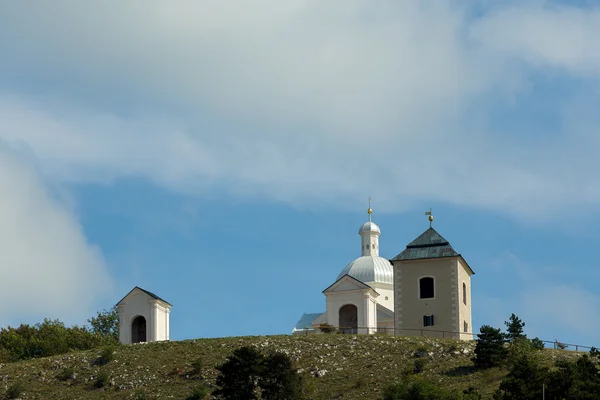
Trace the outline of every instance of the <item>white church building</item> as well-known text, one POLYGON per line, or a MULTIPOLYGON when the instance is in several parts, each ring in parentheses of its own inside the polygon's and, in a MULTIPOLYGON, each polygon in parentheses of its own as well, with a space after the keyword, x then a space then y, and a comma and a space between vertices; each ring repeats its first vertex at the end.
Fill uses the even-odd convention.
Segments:
POLYGON ((119 341, 123 344, 130 344, 144 342, 151 342, 169 340, 169 331, 170 327, 169 316, 172 305, 163 299, 153 293, 136 286, 122 299, 116 305, 119 318, 119 341))
POLYGON ((369 220, 361 226, 358 232, 361 238, 361 256, 345 266, 338 275, 334 283, 324 290, 326 309, 324 313, 304 314, 293 330, 294 334, 320 333, 333 329, 343 333, 370 334, 380 332, 408 336, 427 336, 453 338, 467 340, 472 340, 471 303, 471 277, 474 273, 466 261, 431 225, 433 218, 429 212, 430 227, 409 244, 396 256, 389 260, 380 256, 379 239, 382 230, 371 220, 372 209, 368 207, 369 220))

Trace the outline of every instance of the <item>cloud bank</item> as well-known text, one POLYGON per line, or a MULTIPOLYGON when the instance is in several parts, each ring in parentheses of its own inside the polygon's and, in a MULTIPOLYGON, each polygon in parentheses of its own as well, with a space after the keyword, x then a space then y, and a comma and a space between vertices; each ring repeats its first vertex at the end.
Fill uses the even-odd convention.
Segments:
POLYGON ((63 181, 111 180, 124 176, 140 176, 177 190, 197 193, 210 186, 238 195, 261 196, 300 205, 363 198, 370 193, 384 209, 401 211, 424 199, 543 219, 575 205, 597 208, 600 192, 596 184, 597 117, 580 107, 598 100, 597 64, 600 48, 596 43, 600 10, 542 2, 482 8, 478 14, 453 2, 374 2, 356 1, 291 1, 279 4, 210 1, 200 3, 183 0, 176 8, 154 0, 139 4, 62 1, 30 7, 15 3, 0 6, 0 52, 6 57, 0 69, 2 92, 0 116, 11 121, 4 140, 26 142, 44 164, 44 171, 63 181))
POLYGON ((5 305, 0 311, 0 326, 28 321, 41 321, 44 317, 57 318, 69 323, 82 323, 95 312, 95 302, 111 292, 112 283, 99 250, 87 242, 73 212, 64 198, 54 195, 40 179, 34 167, 6 146, 0 146, 0 269, 0 302, 5 305))

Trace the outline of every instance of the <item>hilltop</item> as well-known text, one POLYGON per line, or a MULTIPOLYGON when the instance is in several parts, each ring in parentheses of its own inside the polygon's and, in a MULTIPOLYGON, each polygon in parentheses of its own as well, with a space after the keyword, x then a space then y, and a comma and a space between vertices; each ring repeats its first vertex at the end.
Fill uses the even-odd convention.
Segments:
MULTIPOLYGON (((480 390, 486 399, 496 390, 507 370, 495 368, 484 371, 474 371, 471 360, 476 342, 414 337, 398 337, 383 335, 348 335, 327 334, 303 336, 265 336, 191 340, 172 342, 159 342, 115 347, 114 359, 103 367, 96 362, 102 350, 91 350, 0 365, 0 395, 4 395, 8 387, 20 382, 24 388, 21 399, 155 399, 162 398, 185 399, 203 380, 213 387, 217 373, 215 366, 224 362, 234 349, 249 345, 265 351, 272 350, 282 351, 291 356, 299 373, 303 376, 310 399, 381 399, 384 388, 391 383, 399 381, 405 371, 412 371, 415 359, 420 358, 427 360, 422 374, 443 387, 464 390, 470 386, 480 390), (106 371, 110 376, 105 387, 98 389, 93 386, 101 371, 106 371), (198 374, 193 373, 193 364, 200 359, 202 366, 198 374), (57 375, 65 371, 73 374, 63 380, 57 379, 57 375)), ((542 351, 542 358, 549 364, 559 358, 577 358, 576 352, 549 350, 542 351)))

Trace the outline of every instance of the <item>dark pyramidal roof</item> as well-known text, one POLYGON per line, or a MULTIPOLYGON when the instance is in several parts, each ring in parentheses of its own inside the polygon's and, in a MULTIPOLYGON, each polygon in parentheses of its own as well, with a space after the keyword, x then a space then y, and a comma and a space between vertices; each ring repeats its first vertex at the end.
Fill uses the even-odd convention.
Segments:
POLYGON ((129 293, 120 300, 117 304, 118 305, 128 296, 136 289, 138 289, 145 293, 151 297, 157 300, 159 300, 167 304, 172 307, 172 304, 169 303, 165 300, 155 294, 144 289, 140 287, 136 286, 129 292, 129 293))
POLYGON ((406 246, 406 249, 391 260, 394 261, 399 261, 446 257, 459 256, 461 255, 455 251, 447 240, 440 235, 436 230, 431 227, 406 246))

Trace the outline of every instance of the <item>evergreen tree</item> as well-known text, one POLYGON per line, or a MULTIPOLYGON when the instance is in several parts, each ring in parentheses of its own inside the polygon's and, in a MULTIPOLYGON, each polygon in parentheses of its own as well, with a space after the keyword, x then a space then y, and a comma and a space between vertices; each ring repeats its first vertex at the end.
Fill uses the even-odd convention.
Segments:
POLYGON ((216 368, 220 373, 215 382, 219 388, 213 394, 226 400, 254 400, 258 399, 258 387, 263 365, 263 355, 251 346, 245 346, 233 351, 232 355, 228 357, 226 362, 216 368))
POLYGON ((538 361, 534 357, 528 356, 523 356, 515 362, 506 378, 501 382, 499 390, 501 400, 512 400, 537 399, 542 397, 543 386, 546 381, 548 372, 546 368, 540 366, 538 361))
POLYGON ((523 332, 523 328, 526 324, 520 319, 513 313, 508 321, 504 321, 507 328, 506 338, 510 343, 520 338, 526 338, 526 336, 523 332))
POLYGON ((274 352, 265 357, 260 381, 261 395, 263 400, 290 400, 301 399, 302 395, 302 390, 300 377, 293 367, 290 357, 286 354, 279 352, 274 352))
POLYGON ((302 386, 300 378, 293 367, 292 361, 286 353, 274 352, 265 356, 252 347, 247 346, 235 350, 225 363, 217 367, 220 373, 216 382, 219 389, 212 394, 224 399, 239 400, 253 400, 259 398, 263 400, 298 400, 302 398, 302 386))
POLYGON ((507 355, 507 351, 504 347, 504 337, 500 330, 487 325, 485 325, 480 328, 480 332, 474 352, 475 356, 472 360, 477 368, 484 369, 501 365, 504 361, 507 355))

